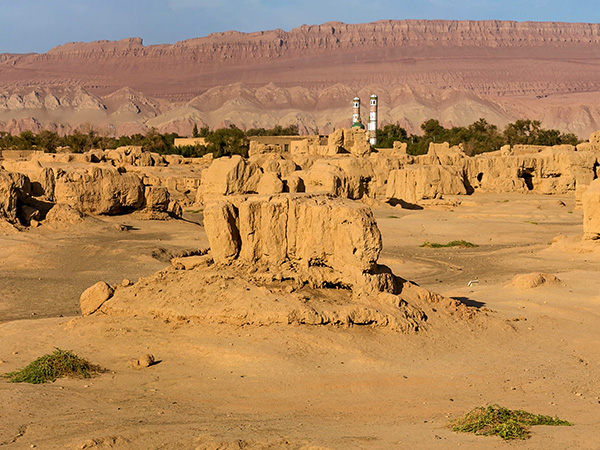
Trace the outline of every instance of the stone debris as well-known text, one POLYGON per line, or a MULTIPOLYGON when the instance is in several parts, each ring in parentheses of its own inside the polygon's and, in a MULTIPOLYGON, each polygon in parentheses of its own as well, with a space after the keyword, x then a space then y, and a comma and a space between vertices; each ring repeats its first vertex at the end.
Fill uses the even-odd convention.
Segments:
POLYGON ((80 308, 83 316, 87 316, 92 314, 98 310, 107 300, 111 298, 114 292, 114 289, 104 281, 100 281, 84 291, 81 295, 80 300, 80 308))
POLYGON ((145 354, 136 359, 130 361, 129 363, 130 367, 134 368, 135 369, 143 369, 151 366, 156 364, 156 362, 155 357, 151 354, 145 354))

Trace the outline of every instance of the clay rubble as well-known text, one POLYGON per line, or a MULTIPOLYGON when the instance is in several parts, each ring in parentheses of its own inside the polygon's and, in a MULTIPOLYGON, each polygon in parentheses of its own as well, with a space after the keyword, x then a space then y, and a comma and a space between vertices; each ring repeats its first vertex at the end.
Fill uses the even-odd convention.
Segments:
POLYGON ((567 145, 552 147, 517 145, 473 157, 466 156, 461 147, 432 143, 426 155, 414 156, 406 154, 406 146, 399 143, 392 149, 374 149, 369 145, 366 132, 359 129, 341 129, 325 137, 318 136, 292 140, 286 153, 281 147, 252 142, 250 158, 246 159, 238 155, 212 160, 212 154, 201 158, 184 158, 178 155, 161 155, 145 152, 139 147, 124 147, 114 150, 93 150, 83 154, 60 153, 56 154, 33 153, 27 160, 2 160, 0 169, 2 188, 5 193, 0 214, 6 221, 26 226, 39 224, 55 205, 66 205, 82 214, 109 215, 143 211, 156 218, 181 215, 184 208, 200 208, 224 196, 237 195, 266 195, 286 193, 323 193, 335 197, 415 207, 443 203, 444 196, 467 196, 477 192, 551 194, 575 193, 581 202, 586 188, 597 178, 600 156, 600 143, 596 134, 590 135, 590 140, 575 147, 567 145))

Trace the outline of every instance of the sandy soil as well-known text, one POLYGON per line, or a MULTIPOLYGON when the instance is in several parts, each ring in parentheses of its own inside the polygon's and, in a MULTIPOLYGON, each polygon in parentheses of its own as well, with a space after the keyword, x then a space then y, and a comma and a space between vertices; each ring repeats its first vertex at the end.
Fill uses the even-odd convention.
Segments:
POLYGON ((323 448, 406 448, 435 449, 460 448, 598 449, 597 427, 600 414, 600 365, 598 361, 600 312, 600 251, 577 241, 583 219, 570 196, 478 195, 460 198, 462 205, 410 211, 385 206, 374 210, 385 241, 381 263, 389 265, 396 274, 473 306, 491 309, 481 327, 466 321, 462 330, 432 328, 412 336, 369 327, 295 326, 245 326, 168 323, 143 317, 73 316, 81 290, 101 278, 111 282, 148 275, 167 264, 151 256, 156 247, 181 251, 207 245, 203 229, 192 223, 135 221, 129 217, 103 219, 86 228, 57 230, 41 229, 1 237, 1 318, 10 321, 0 325, 0 373, 15 370, 56 347, 70 349, 111 371, 90 380, 64 379, 42 386, 0 383, 0 447, 57 449, 108 448, 154 449, 323 448), (573 427, 533 427, 531 440, 507 444, 498 438, 452 433, 447 422, 477 406, 494 403, 571 420, 573 427), (539 271, 554 274, 563 282, 527 290, 508 286, 515 275, 539 271), (432 249, 418 247, 425 241, 444 242, 462 238, 480 246, 472 249, 432 249), (161 363, 139 371, 128 367, 128 361, 146 353, 153 353, 161 363), (135 227, 129 231, 116 231, 121 222, 135 227), (556 235, 572 236, 550 245, 556 235), (86 252, 86 246, 96 246, 100 249, 86 252))
POLYGON ((198 214, 187 214, 184 221, 148 221, 134 215, 97 219, 88 217, 84 224, 71 226, 46 226, 0 237, 0 322, 17 319, 68 316, 79 314, 79 298, 83 290, 100 280, 113 284, 119 284, 125 278, 133 281, 163 268, 171 257, 186 251, 207 248, 208 242, 202 228, 197 224, 202 222, 198 214))

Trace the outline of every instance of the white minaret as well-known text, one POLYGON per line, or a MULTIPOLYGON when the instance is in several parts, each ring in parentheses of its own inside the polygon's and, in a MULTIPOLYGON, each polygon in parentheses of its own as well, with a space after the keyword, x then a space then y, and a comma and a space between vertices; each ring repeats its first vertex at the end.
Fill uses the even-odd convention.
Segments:
POLYGON ((351 126, 355 123, 359 121, 360 117, 360 100, 358 96, 355 96, 353 100, 353 113, 351 126))
POLYGON ((376 133, 377 127, 377 103, 378 97, 374 94, 370 96, 370 111, 368 127, 369 139, 370 144, 374 147, 377 143, 376 133))

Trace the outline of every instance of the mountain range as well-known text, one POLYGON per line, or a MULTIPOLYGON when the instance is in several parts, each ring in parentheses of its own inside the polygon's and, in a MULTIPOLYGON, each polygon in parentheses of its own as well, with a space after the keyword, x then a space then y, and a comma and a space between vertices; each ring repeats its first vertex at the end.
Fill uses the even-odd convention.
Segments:
POLYGON ((145 46, 141 38, 85 43, 68 43, 41 54, 0 54, 0 130, 15 134, 25 130, 52 130, 62 133, 90 125, 109 135, 143 133, 153 126, 160 131, 190 135, 193 125, 219 127, 231 124, 244 128, 297 124, 302 133, 325 132, 351 124, 351 100, 356 94, 362 98, 365 118, 370 94, 379 96, 379 124, 398 123, 410 132, 418 132, 421 122, 434 117, 447 126, 469 124, 482 117, 500 127, 519 118, 539 119, 543 126, 577 134, 583 138, 600 128, 600 24, 496 21, 440 21, 408 20, 353 24, 335 22, 311 26, 304 25, 290 31, 276 30, 252 33, 223 32, 170 44, 145 46))

